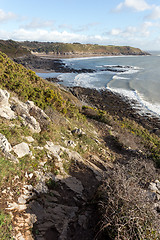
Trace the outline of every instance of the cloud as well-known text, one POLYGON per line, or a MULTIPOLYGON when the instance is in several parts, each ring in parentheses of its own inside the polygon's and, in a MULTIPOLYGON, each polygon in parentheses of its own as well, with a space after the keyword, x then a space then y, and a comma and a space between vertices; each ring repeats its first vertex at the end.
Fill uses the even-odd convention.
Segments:
POLYGON ((146 18, 153 20, 156 20, 160 18, 160 6, 155 6, 154 4, 153 9, 153 10, 146 18))
POLYGON ((137 11, 144 11, 149 9, 152 7, 144 0, 125 0, 125 1, 120 3, 116 8, 115 11, 120 11, 124 8, 130 8, 137 11))
POLYGON ((61 29, 69 30, 75 33, 88 31, 92 28, 98 25, 100 23, 94 22, 92 23, 90 23, 76 27, 74 27, 71 25, 64 24, 60 25, 59 26, 60 30, 61 29))
POLYGON ((109 32, 108 32, 104 35, 107 35, 111 37, 117 37, 117 35, 119 39, 124 38, 127 40, 137 38, 144 38, 149 37, 151 33, 150 28, 155 25, 151 22, 147 21, 145 22, 138 27, 133 26, 129 26, 123 30, 119 28, 113 29, 109 32))
POLYGON ((49 27, 53 27, 54 23, 53 21, 45 21, 41 19, 37 18, 34 19, 28 24, 21 26, 22 28, 27 29, 40 29, 49 27))
POLYGON ((39 29, 35 30, 29 30, 22 28, 11 32, 9 32, 0 30, 0 39, 11 39, 19 41, 26 41, 24 40, 33 41, 39 41, 62 42, 74 42, 91 43, 108 44, 111 42, 108 42, 108 37, 103 37, 99 35, 92 35, 88 36, 88 35, 74 33, 70 33, 66 31, 61 31, 63 32, 57 31, 52 31, 39 29))
POLYGON ((16 15, 14 13, 10 12, 6 12, 1 9, 0 10, 0 23, 5 22, 9 20, 17 18, 16 17, 16 15))

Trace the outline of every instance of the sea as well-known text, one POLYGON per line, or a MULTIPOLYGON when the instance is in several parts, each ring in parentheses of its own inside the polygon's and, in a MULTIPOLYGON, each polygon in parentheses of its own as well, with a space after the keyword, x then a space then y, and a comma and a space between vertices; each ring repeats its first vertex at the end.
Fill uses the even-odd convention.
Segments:
POLYGON ((98 90, 104 89, 108 89, 110 91, 115 92, 130 100, 136 106, 134 106, 140 113, 145 114, 150 114, 160 118, 160 52, 156 51, 152 52, 150 51, 151 55, 139 56, 112 56, 100 57, 78 58, 71 58, 62 60, 66 66, 76 69, 92 69, 96 71, 92 73, 55 73, 51 72, 45 73, 38 73, 36 74, 43 78, 52 77, 57 77, 61 81, 63 85, 71 87, 72 86, 78 86, 90 88, 94 88, 98 90))

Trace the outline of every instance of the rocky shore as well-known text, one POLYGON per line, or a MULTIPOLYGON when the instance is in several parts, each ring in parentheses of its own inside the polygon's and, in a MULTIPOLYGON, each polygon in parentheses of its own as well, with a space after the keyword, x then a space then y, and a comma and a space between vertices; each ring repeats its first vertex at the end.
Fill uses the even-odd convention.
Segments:
POLYGON ((73 95, 74 95, 80 100, 99 109, 100 109, 104 110, 108 112, 112 115, 117 117, 121 119, 125 117, 135 121, 142 125, 142 126, 146 128, 151 132, 153 132, 160 136, 160 119, 157 117, 155 117, 150 114, 140 114, 139 111, 135 106, 137 106, 137 102, 134 101, 124 97, 116 93, 114 93, 109 90, 105 90, 97 91, 96 89, 92 89, 79 87, 71 87, 73 88, 69 88, 73 95))

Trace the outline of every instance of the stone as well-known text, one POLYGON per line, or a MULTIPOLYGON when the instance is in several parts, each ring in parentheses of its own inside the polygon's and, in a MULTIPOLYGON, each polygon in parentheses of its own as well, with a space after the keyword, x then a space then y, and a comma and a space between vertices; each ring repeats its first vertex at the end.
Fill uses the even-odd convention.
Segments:
POLYGON ((47 128, 50 123, 50 119, 49 118, 44 112, 44 111, 37 106, 34 105, 34 102, 30 101, 27 101, 26 104, 30 115, 34 117, 39 123, 41 128, 47 128))
POLYGON ((58 145, 54 145, 53 142, 48 141, 45 143, 47 143, 44 147, 48 150, 56 157, 59 159, 60 159, 60 155, 62 154, 65 148, 61 147, 63 146, 58 145))
POLYGON ((65 140, 65 142, 64 142, 67 147, 69 147, 69 146, 74 148, 76 145, 74 141, 70 140, 65 140))
POLYGON ((12 148, 6 137, 0 133, 0 149, 1 147, 2 151, 9 152, 13 149, 12 148))
POLYGON ((85 131, 84 133, 81 129, 76 128, 70 132, 73 132, 71 133, 79 136, 84 135, 85 135, 85 131))
POLYGON ((149 186, 149 189, 154 192, 157 192, 158 190, 156 183, 151 182, 149 186))
POLYGON ((48 193, 48 191, 49 191, 47 186, 46 186, 45 182, 41 181, 43 182, 39 182, 34 188, 34 190, 37 194, 41 194, 48 193))
POLYGON ((157 187, 160 192, 160 182, 158 181, 157 180, 156 185, 157 187))
POLYGON ((15 113, 11 110, 10 105, 8 101, 9 101, 10 94, 5 90, 0 89, 0 116, 7 119, 11 119, 15 118, 15 113))
POLYGON ((21 204, 26 204, 26 199, 22 196, 21 195, 18 199, 18 203, 21 204))
POLYGON ((0 89, 0 104, 1 108, 3 106, 5 106, 9 104, 8 102, 10 95, 6 90, 4 90, 0 89))
POLYGON ((26 155, 30 154, 31 153, 29 147, 27 143, 23 142, 19 144, 14 146, 13 149, 13 151, 17 154, 18 158, 21 158, 25 156, 26 155))
POLYGON ((83 186, 81 182, 82 181, 80 181, 74 177, 70 177, 72 176, 62 179, 62 182, 66 184, 67 186, 68 187, 73 191, 81 195, 83 190, 84 190, 83 186))
POLYGON ((30 143, 34 142, 34 141, 33 137, 29 136, 25 137, 25 139, 30 143))
POLYGON ((29 127, 33 132, 38 133, 41 131, 40 125, 33 116, 23 114, 22 116, 23 122, 24 125, 29 127))
POLYGON ((25 204, 21 205, 20 203, 20 205, 14 202, 12 203, 8 203, 8 208, 5 209, 8 210, 12 210, 23 211, 27 209, 27 206, 25 204))

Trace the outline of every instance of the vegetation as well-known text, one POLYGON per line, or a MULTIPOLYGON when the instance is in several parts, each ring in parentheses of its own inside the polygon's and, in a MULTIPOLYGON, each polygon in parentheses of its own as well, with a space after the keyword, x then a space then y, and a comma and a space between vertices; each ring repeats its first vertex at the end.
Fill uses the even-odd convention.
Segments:
POLYGON ((131 55, 138 54, 144 54, 144 52, 137 48, 135 48, 127 46, 114 46, 112 45, 106 46, 94 44, 88 44, 72 43, 74 44, 69 43, 49 42, 33 42, 25 41, 27 42, 22 42, 21 45, 34 52, 38 52, 40 53, 45 52, 46 54, 51 52, 53 54, 79 54, 83 53, 88 54, 86 53, 110 55, 115 54, 122 54, 126 55, 131 54, 131 55))
POLYGON ((119 46, 109 45, 107 46, 95 44, 90 44, 72 43, 50 42, 41 42, 35 41, 31 42, 29 41, 19 42, 11 40, 0 40, 0 51, 4 52, 5 53, 10 57, 15 58, 17 57, 31 54, 31 50, 33 52, 44 53, 49 54, 47 53, 56 54, 63 54, 61 55, 68 54, 82 54, 109 55, 117 55, 121 54, 126 55, 133 55, 138 54, 142 55, 146 54, 146 53, 137 48, 135 48, 128 46, 119 46))
POLYGON ((12 40, 0 40, 0 51, 4 52, 5 53, 10 57, 17 57, 30 54, 30 51, 28 50, 24 47, 19 44, 19 43, 12 40))
MULTIPOLYGON (((38 77, 33 71, 25 69, 23 66, 13 62, 4 54, 0 52, 0 88, 6 89, 19 96, 22 101, 31 100, 38 106, 45 110, 51 120, 50 124, 44 123, 41 133, 34 133, 30 131, 28 127, 24 126, 21 117, 13 120, 0 119, 0 133, 6 136, 12 146, 23 141, 26 136, 32 136, 34 141, 29 147, 33 154, 25 156, 19 159, 19 163, 14 163, 10 161, 6 161, 4 152, 0 151, 0 189, 9 187, 15 196, 15 200, 20 195, 21 187, 26 180, 25 175, 33 173, 33 179, 28 180, 28 184, 36 184, 38 180, 34 174, 35 170, 45 171, 46 169, 56 175, 60 173, 60 170, 55 163, 57 160, 55 156, 50 156, 44 148, 46 141, 51 141, 62 146, 66 147, 65 140, 73 141, 75 144, 74 150, 81 154, 83 158, 88 160, 90 156, 94 154, 109 165, 109 161, 117 160, 112 167, 105 170, 106 178, 98 192, 99 199, 98 200, 102 218, 101 225, 101 230, 98 235, 104 234, 104 239, 115 239, 119 240, 126 239, 133 239, 137 240, 146 239, 158 239, 156 218, 153 213, 153 202, 147 201, 146 194, 146 186, 152 181, 158 178, 156 170, 153 163, 156 162, 157 166, 160 167, 160 138, 147 130, 135 122, 125 118, 119 120, 105 111, 93 107, 83 106, 81 110, 76 106, 76 99, 67 92, 56 87, 52 84, 38 77), (86 133, 81 135, 72 134, 72 130, 77 127, 81 129, 86 133), (137 143, 136 150, 132 149, 132 140, 137 143), (97 138, 96 130, 101 138, 100 143, 97 138), (141 146, 143 150, 141 155, 139 151, 141 146), (130 145, 132 151, 129 150, 130 145)), ((12 224, 11 219, 6 213, 1 211, 0 214, 0 239, 11 239, 12 224)), ((72 167, 79 170, 82 166, 74 160, 70 160, 68 154, 64 152, 61 155, 63 168, 69 175, 72 167)), ((45 182, 50 190, 54 190, 57 184, 52 178, 45 182)), ((81 44, 74 43, 73 45, 78 48, 81 44)), ((34 42, 35 49, 39 43, 34 42)), ((99 161, 96 166, 101 166, 99 161)), ((66 146, 72 150, 72 146, 66 146)))
POLYGON ((8 58, 5 54, 0 52, 0 86, 1 88, 5 88, 15 93, 19 96, 21 100, 25 101, 29 100, 33 101, 36 105, 43 109, 46 109, 47 107, 51 107, 52 109, 56 109, 61 112, 67 114, 70 116, 72 116, 76 114, 74 113, 78 113, 78 109, 69 101, 69 99, 64 100, 61 94, 59 89, 54 86, 50 83, 42 79, 35 74, 35 72, 28 70, 21 65, 13 62, 13 61, 8 58))
POLYGON ((3 240, 10 240, 8 239, 12 240, 13 238, 11 236, 12 226, 11 221, 11 217, 7 214, 3 213, 5 212, 0 211, 0 239, 3 240))

